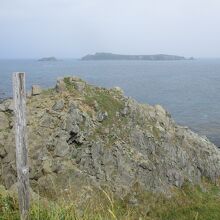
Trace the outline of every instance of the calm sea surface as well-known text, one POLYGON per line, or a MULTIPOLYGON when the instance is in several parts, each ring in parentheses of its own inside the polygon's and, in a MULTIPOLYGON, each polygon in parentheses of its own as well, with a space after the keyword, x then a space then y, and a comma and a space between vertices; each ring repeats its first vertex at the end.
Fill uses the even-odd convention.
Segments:
POLYGON ((207 136, 220 147, 220 59, 200 59, 192 61, 88 61, 66 60, 55 62, 40 62, 33 60, 0 60, 0 98, 4 98, 12 95, 12 89, 11 74, 15 71, 22 71, 26 72, 27 86, 29 90, 32 84, 39 84, 43 87, 51 87, 55 85, 57 77, 67 75, 74 75, 79 76, 92 84, 108 87, 119 86, 123 88, 127 96, 132 96, 142 103, 157 104, 161 104, 171 113, 173 117, 179 124, 187 126, 203 135, 207 136))

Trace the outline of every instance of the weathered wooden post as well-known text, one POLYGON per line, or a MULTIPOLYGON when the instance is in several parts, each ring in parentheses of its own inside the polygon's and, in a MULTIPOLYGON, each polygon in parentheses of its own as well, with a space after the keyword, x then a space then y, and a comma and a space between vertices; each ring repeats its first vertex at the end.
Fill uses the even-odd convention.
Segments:
POLYGON ((28 155, 27 145, 26 126, 26 102, 25 79, 25 73, 13 73, 13 91, 15 111, 16 122, 15 122, 16 156, 17 173, 18 181, 18 194, 20 213, 21 220, 25 220, 29 219, 28 212, 30 204, 29 191, 29 178, 28 155))

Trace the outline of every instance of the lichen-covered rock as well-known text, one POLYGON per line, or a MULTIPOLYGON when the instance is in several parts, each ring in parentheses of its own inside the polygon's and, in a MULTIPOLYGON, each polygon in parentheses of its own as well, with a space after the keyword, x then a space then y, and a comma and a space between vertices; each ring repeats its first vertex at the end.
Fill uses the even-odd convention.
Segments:
POLYGON ((99 112, 97 116, 97 120, 100 122, 101 122, 107 118, 108 117, 108 113, 106 112, 99 112))
POLYGON ((58 140, 58 143, 57 141, 56 146, 54 152, 55 156, 64 157, 67 153, 68 155, 69 150, 69 146, 65 139, 60 139, 62 140, 58 140))
POLYGON ((0 112, 0 130, 4 130, 8 128, 9 126, 9 121, 7 116, 4 112, 0 112))
POLYGON ((79 78, 77 77, 69 77, 69 81, 74 87, 77 91, 82 92, 84 89, 86 85, 86 83, 79 78))
POLYGON ((33 96, 41 94, 42 90, 40 86, 38 85, 32 85, 32 94, 33 96))
POLYGON ((82 92, 84 90, 85 86, 85 82, 75 82, 75 87, 77 91, 82 92))
POLYGON ((6 155, 7 154, 5 148, 4 150, 4 146, 0 144, 0 158, 4 158, 6 155))
POLYGON ((12 99, 7 99, 9 100, 5 100, 1 103, 0 104, 0 113, 1 111, 4 112, 10 112, 10 113, 14 111, 14 103, 12 99))
MULTIPOLYGON (((220 177, 220 150, 206 138, 201 137, 187 128, 179 126, 175 123, 168 112, 159 105, 153 106, 139 103, 131 98, 125 97, 119 89, 108 89, 93 87, 75 77, 58 79, 56 87, 57 92, 49 90, 39 96, 33 96, 27 99, 29 156, 30 162, 30 178, 33 189, 39 189, 42 195, 46 194, 53 197, 58 196, 57 191, 65 189, 67 193, 70 188, 75 189, 80 199, 80 193, 87 192, 84 187, 91 188, 107 187, 122 198, 137 184, 145 190, 157 191, 165 193, 170 192, 170 187, 181 187, 186 180, 194 184, 200 184, 203 177, 207 178, 213 181, 220 177)), ((1 103, 0 114, 0 163, 1 167, 0 178, 0 183, 9 188, 16 182, 15 151, 13 121, 13 111, 9 111, 7 100, 1 103)))
POLYGON ((125 94, 124 93, 123 89, 117 86, 112 89, 121 94, 125 94))
POLYGON ((57 82, 56 87, 55 87, 57 92, 63 92, 67 90, 65 82, 64 83, 63 78, 61 78, 57 80, 57 82))
POLYGON ((5 106, 3 101, 1 104, 0 102, 0 112, 3 111, 5 111, 5 106))
POLYGON ((52 109, 55 111, 61 111, 64 107, 64 100, 60 99, 62 100, 57 100, 53 106, 52 109))

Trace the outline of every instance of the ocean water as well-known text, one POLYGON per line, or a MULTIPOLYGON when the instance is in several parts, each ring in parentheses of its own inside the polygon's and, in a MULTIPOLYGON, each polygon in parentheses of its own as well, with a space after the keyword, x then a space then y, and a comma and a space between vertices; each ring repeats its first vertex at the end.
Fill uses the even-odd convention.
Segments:
POLYGON ((32 84, 38 84, 45 88, 54 86, 56 82, 56 78, 62 76, 74 75, 82 78, 90 83, 95 85, 109 87, 120 86, 124 90, 126 95, 134 98, 143 103, 153 104, 161 104, 170 112, 175 121, 182 125, 187 126, 202 135, 208 136, 216 145, 220 146, 220 59, 204 59, 180 61, 90 61, 70 60, 71 59, 55 62, 39 62, 35 60, 0 60, 0 98, 12 96, 12 85, 11 76, 14 71, 22 71, 26 72, 26 76, 27 88, 30 89, 32 84))

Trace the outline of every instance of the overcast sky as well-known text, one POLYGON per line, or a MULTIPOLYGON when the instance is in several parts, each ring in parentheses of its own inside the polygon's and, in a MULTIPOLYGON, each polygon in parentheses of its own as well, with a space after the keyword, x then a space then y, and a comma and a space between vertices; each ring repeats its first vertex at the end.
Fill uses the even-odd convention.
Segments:
POLYGON ((101 52, 109 52, 125 54, 152 54, 161 53, 200 57, 220 57, 220 0, 0 0, 0 58, 35 58, 49 56, 76 58, 90 53, 101 52))

